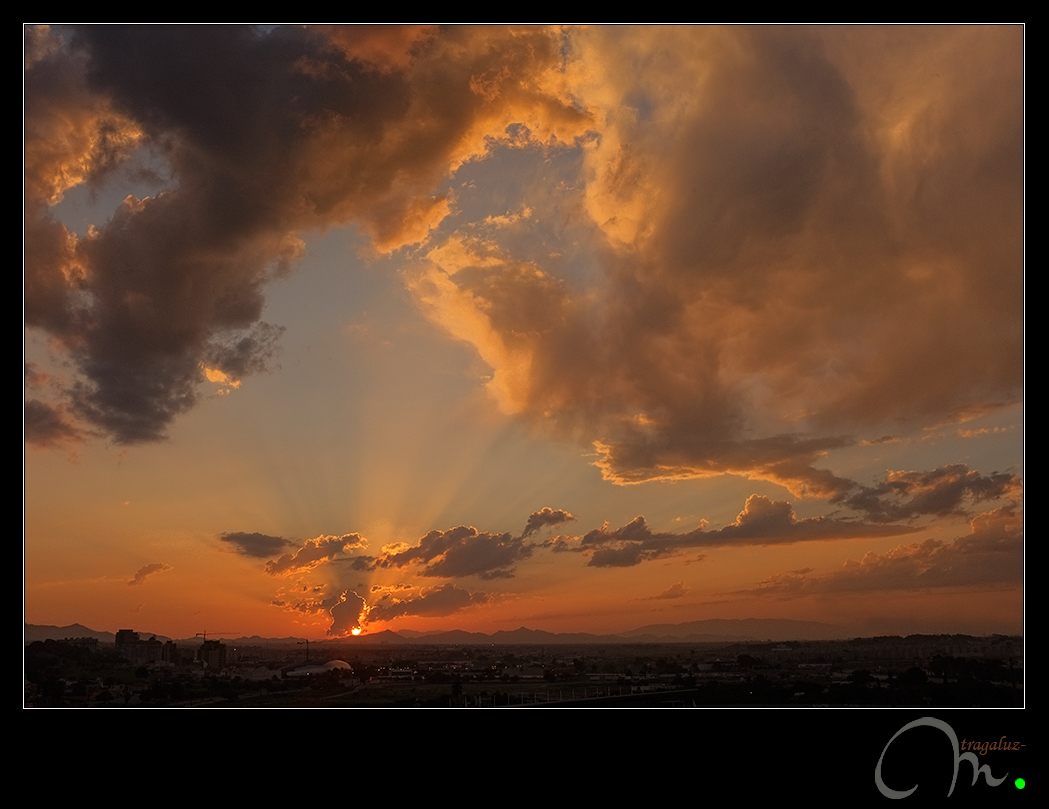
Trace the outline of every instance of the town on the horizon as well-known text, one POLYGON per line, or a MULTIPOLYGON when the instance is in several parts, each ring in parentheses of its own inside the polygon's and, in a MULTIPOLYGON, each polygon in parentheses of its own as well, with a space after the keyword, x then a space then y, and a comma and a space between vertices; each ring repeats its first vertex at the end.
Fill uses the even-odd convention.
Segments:
MULTIPOLYGON (((68 627, 26 627, 26 706, 31 707, 561 707, 916 707, 1021 707, 1024 703, 1023 639, 1019 637, 921 636, 823 640, 732 638, 687 639, 638 634, 635 638, 558 635, 522 629, 488 638, 452 632, 406 638, 390 633, 320 641, 250 638, 234 640, 203 637, 174 641, 123 628, 113 635, 76 625, 68 627), (86 633, 78 637, 52 637, 65 630, 86 633)), ((780 622, 779 630, 788 631, 790 622, 780 622)))

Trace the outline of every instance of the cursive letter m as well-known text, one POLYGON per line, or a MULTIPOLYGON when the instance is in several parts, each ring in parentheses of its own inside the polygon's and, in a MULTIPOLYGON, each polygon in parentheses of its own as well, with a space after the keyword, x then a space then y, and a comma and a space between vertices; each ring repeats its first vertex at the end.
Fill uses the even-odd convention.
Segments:
POLYGON ((905 732, 915 727, 926 726, 937 728, 944 732, 952 743, 954 755, 954 771, 948 797, 952 795, 957 779, 960 762, 966 760, 973 766, 973 776, 972 785, 976 784, 980 774, 984 774, 985 782, 991 786, 998 786, 1008 777, 1008 773, 1001 778, 995 778, 988 765, 981 765, 973 752, 961 753, 957 736, 949 724, 933 717, 924 717, 906 724, 887 743, 880 756, 875 771, 875 783, 882 795, 891 799, 901 799, 910 796, 917 788, 917 784, 908 790, 893 790, 885 784, 881 774, 883 759, 893 741, 905 732))

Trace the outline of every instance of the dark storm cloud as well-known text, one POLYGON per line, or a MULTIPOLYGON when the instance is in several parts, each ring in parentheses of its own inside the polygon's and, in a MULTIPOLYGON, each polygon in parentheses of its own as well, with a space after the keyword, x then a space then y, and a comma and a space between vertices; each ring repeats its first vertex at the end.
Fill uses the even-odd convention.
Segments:
POLYGON ((219 540, 232 546, 237 553, 254 558, 267 558, 279 553, 284 549, 292 545, 290 541, 280 537, 265 535, 258 533, 233 532, 220 535, 219 540))
POLYGON ((239 26, 83 26, 57 34, 36 28, 26 30, 26 323, 50 333, 74 360, 80 377, 68 390, 73 412, 121 443, 158 440, 177 416, 196 405, 208 369, 236 379, 269 367, 280 328, 261 321, 266 282, 287 272, 304 249, 297 233, 356 220, 382 251, 420 240, 448 211, 448 200, 434 191, 435 184, 463 161, 484 152, 511 122, 525 122, 539 141, 580 135, 587 118, 548 87, 561 58, 556 35, 546 29, 471 28, 352 31, 295 27, 268 29, 239 26), (150 199, 128 198, 107 222, 74 237, 48 211, 72 186, 109 177, 138 146, 146 146, 171 176, 167 188, 150 199))

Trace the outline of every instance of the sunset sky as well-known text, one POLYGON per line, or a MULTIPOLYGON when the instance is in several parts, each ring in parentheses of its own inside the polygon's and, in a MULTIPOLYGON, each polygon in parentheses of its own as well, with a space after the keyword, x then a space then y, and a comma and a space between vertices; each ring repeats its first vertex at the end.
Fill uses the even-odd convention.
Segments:
POLYGON ((1024 147, 1024 27, 57 27, 27 26, 24 41, 24 617, 27 622, 162 633, 326 637, 388 629, 612 631, 711 618, 786 618, 834 623, 854 634, 1023 631, 1024 147))

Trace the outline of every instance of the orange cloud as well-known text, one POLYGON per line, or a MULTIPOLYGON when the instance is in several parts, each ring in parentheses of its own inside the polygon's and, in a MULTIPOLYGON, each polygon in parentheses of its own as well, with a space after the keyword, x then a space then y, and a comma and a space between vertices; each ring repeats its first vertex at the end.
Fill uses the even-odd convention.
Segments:
POLYGON ((761 583, 752 593, 786 595, 863 591, 899 591, 954 587, 1013 588, 1020 587, 1023 579, 1023 515, 1008 509, 999 509, 979 515, 971 521, 971 532, 948 543, 934 539, 910 545, 901 545, 884 553, 869 552, 860 561, 848 560, 837 572, 813 576, 811 569, 776 575, 761 583))
POLYGON ((584 290, 551 274, 542 260, 519 261, 509 247, 452 236, 432 251, 412 290, 430 319, 458 339, 471 343, 492 371, 486 387, 502 408, 546 430, 594 446, 605 479, 621 484, 731 473, 781 483, 796 494, 836 495, 853 484, 818 466, 829 451, 905 428, 920 428, 1020 400, 1023 376, 1023 29, 931 29, 913 34, 852 29, 669 28, 572 30, 565 77, 592 116, 600 137, 585 142, 582 181, 591 227, 591 256, 603 269, 584 290), (942 108, 931 88, 915 78, 918 67, 950 85, 942 108))
POLYGON ((751 495, 734 522, 720 529, 710 530, 704 526, 682 533, 652 531, 643 515, 617 529, 610 529, 607 524, 584 535, 577 543, 565 537, 559 537, 547 544, 556 552, 575 552, 589 555, 588 567, 632 567, 645 562, 681 554, 703 548, 736 547, 747 545, 777 545, 801 542, 892 536, 913 533, 919 529, 906 526, 874 524, 854 520, 819 517, 798 519, 789 502, 773 501, 763 495, 751 495))
MULTIPOLYGON (((340 557, 348 551, 363 548, 367 541, 356 532, 339 537, 331 536, 323 536, 305 541, 297 551, 283 555, 267 563, 266 572, 272 576, 286 576, 309 571, 321 565, 340 557)), ((240 540, 242 547, 245 541, 240 540)), ((239 534, 235 537, 245 536, 239 534)))

